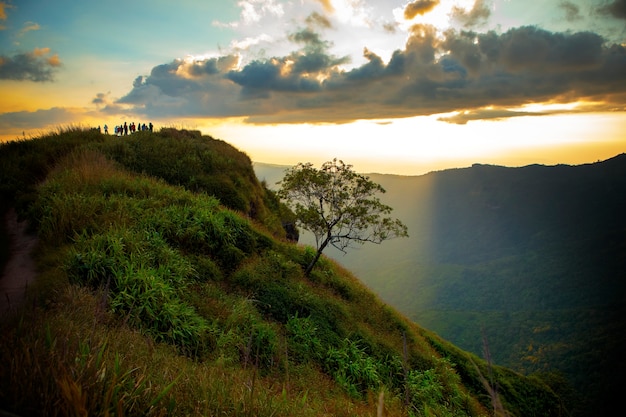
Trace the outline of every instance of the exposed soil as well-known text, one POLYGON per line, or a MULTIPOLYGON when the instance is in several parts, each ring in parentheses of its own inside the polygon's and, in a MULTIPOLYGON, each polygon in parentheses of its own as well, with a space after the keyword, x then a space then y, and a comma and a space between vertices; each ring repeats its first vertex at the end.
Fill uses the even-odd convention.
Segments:
POLYGON ((9 236, 9 255, 8 260, 0 278, 0 317, 6 314, 11 310, 16 310, 24 303, 27 288, 33 283, 36 277, 36 270, 35 263, 32 257, 32 253, 38 241, 37 236, 27 233, 27 221, 18 221, 18 215, 13 207, 6 214, 4 220, 7 232, 9 236))

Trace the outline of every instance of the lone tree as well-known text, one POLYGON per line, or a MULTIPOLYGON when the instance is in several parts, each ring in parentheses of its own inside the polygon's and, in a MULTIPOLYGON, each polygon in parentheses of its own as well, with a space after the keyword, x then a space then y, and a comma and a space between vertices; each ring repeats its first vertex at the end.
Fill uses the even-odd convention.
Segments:
POLYGON ((316 242, 317 253, 304 272, 308 276, 324 250, 329 244, 343 252, 354 243, 363 244, 367 242, 378 243, 396 237, 408 237, 407 227, 397 219, 387 217, 392 210, 389 206, 382 204, 375 194, 385 192, 383 187, 364 176, 354 172, 351 165, 347 165, 341 160, 334 159, 323 164, 319 170, 313 167, 311 163, 301 163, 287 170, 283 179, 278 194, 295 213, 298 225, 314 234, 316 242))

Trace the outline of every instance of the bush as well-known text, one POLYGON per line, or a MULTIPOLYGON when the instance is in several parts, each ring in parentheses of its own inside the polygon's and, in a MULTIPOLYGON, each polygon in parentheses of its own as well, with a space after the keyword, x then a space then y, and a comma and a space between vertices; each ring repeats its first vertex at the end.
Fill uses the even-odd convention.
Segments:
POLYGON ((327 370, 342 387, 351 395, 357 398, 362 398, 365 393, 370 389, 377 390, 381 383, 379 372, 379 365, 375 359, 366 353, 364 349, 359 346, 358 342, 345 339, 339 347, 329 347, 325 359, 325 366, 327 370))
POLYGON ((288 338, 290 355, 295 361, 303 363, 310 361, 320 361, 324 358, 322 344, 317 334, 318 331, 315 322, 309 317, 300 317, 296 314, 289 318, 285 326, 288 338))

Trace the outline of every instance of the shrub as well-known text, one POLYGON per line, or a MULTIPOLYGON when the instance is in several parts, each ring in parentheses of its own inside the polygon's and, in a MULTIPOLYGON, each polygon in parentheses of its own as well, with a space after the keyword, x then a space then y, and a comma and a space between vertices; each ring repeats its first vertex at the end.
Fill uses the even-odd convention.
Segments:
POLYGON ((351 395, 357 398, 361 398, 366 393, 368 389, 378 389, 381 383, 378 367, 379 365, 376 360, 366 353, 364 349, 359 346, 358 342, 347 339, 345 339, 339 347, 329 347, 325 359, 325 366, 327 370, 342 387, 351 395))
POLYGON ((294 358, 297 362, 319 361, 324 358, 322 344, 317 334, 317 328, 314 321, 309 317, 300 317, 296 314, 289 318, 285 326, 287 333, 290 351, 290 357, 294 358))

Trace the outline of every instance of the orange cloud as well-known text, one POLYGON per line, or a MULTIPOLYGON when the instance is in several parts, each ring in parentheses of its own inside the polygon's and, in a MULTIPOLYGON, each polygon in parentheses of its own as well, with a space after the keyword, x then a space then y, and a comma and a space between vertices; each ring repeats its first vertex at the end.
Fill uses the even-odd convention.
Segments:
POLYGON ((9 7, 5 2, 0 2, 0 20, 5 20, 7 19, 6 8, 9 7))
POLYGON ((35 48, 32 52, 20 53, 10 56, 0 55, 0 80, 5 79, 21 81, 26 81, 45 82, 54 80, 53 76, 56 69, 62 65, 58 55, 48 56, 50 53, 50 48, 35 48))
POLYGON ((405 9, 404 14, 405 19, 409 20, 413 19, 417 15, 423 15, 428 12, 434 9, 441 2, 438 0, 417 0, 407 5, 405 9))
POLYGON ((331 0, 317 0, 323 7, 325 11, 331 13, 335 11, 335 10, 331 2, 331 0))
POLYGON ((50 66, 57 67, 61 66, 61 62, 58 56, 58 54, 56 54, 47 59, 47 61, 50 66))
POLYGON ((47 55, 50 51, 50 48, 46 47, 42 48, 35 48, 33 51, 32 55, 36 57, 47 55))

